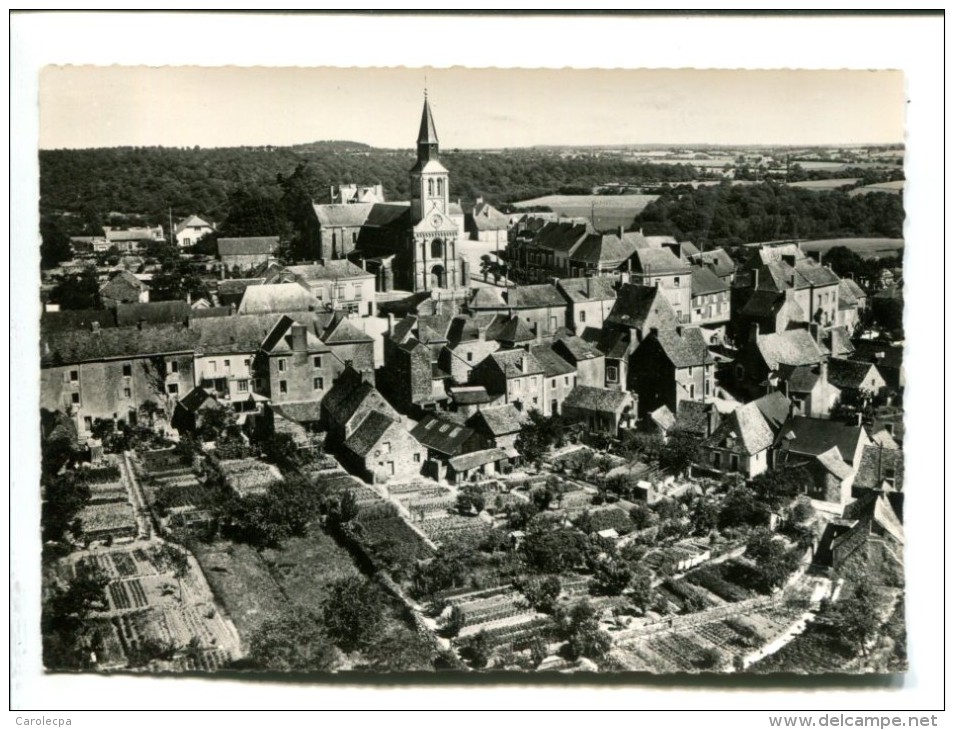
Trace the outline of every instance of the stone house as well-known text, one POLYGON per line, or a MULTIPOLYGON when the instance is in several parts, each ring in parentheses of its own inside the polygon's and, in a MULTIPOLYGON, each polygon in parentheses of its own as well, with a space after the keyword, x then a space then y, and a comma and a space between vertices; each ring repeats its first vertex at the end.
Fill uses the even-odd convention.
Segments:
POLYGON ((176 245, 180 247, 188 247, 196 244, 205 236, 214 232, 215 228, 214 224, 206 221, 197 215, 191 215, 175 223, 174 234, 176 245))
POLYGON ((330 349, 307 324, 299 322, 288 316, 282 316, 262 343, 253 363, 256 381, 261 387, 261 394, 269 398, 273 404, 301 402, 319 402, 331 388, 337 374, 343 370, 342 364, 333 357, 330 349))
POLYGON ((149 295, 150 287, 130 272, 124 270, 114 274, 100 290, 99 295, 103 306, 107 308, 116 308, 119 304, 144 303, 149 302, 149 295))
POLYGON ((811 460, 830 452, 835 447, 841 459, 850 469, 852 480, 860 464, 864 449, 871 441, 864 427, 832 420, 796 415, 791 415, 777 433, 773 447, 775 465, 811 460))
POLYGON ((412 479, 420 474, 426 455, 426 449, 409 433, 400 420, 380 411, 369 411, 346 438, 340 449, 341 459, 363 478, 372 483, 386 483, 390 481, 412 479))
POLYGON ((282 314, 292 312, 300 312, 317 311, 325 308, 310 291, 299 283, 285 283, 250 285, 244 288, 237 310, 238 314, 282 314))
POLYGON ((635 427, 637 409, 636 398, 629 392, 579 385, 570 392, 564 402, 563 415, 569 421, 582 423, 590 433, 598 433, 614 437, 618 436, 620 429, 635 427))
POLYGON ((525 321, 534 337, 552 338, 566 323, 569 304, 554 284, 534 284, 498 289, 494 287, 481 287, 473 290, 466 301, 466 310, 473 314, 504 314, 510 316, 516 315, 525 321))
POLYGON ((866 401, 878 395, 887 387, 887 383, 875 364, 856 360, 844 359, 832 357, 828 364, 828 372, 830 381, 847 395, 848 394, 857 399, 866 401))
POLYGON ((739 407, 725 417, 712 434, 702 442, 700 449, 700 467, 706 470, 721 473, 739 473, 749 480, 769 469, 769 452, 775 438, 775 433, 756 402, 751 402, 739 407))
POLYGON ((344 259, 337 260, 323 259, 312 264, 291 266, 287 266, 277 274, 267 279, 265 283, 283 283, 298 282, 317 299, 319 307, 331 310, 339 310, 363 316, 373 316, 376 312, 375 275, 344 259))
POLYGON ((579 335, 588 327, 601 329, 608 315, 613 309, 617 296, 612 280, 604 277, 588 276, 581 278, 556 279, 556 287, 569 303, 565 325, 569 329, 579 335))
POLYGON ((758 325, 753 325, 750 339, 742 346, 734 364, 734 380, 740 389, 755 394, 763 392, 770 376, 778 373, 780 366, 785 365, 793 367, 804 366, 816 367, 827 358, 827 353, 817 341, 810 331, 805 329, 796 329, 768 334, 760 334, 758 325))
POLYGON ((440 366, 441 351, 449 344, 448 331, 454 317, 441 315, 429 316, 411 316, 396 322, 389 318, 388 332, 384 340, 384 368, 382 372, 382 385, 400 410, 418 418, 425 412, 443 408, 448 400, 446 388, 451 375, 440 366))
POLYGON ((220 238, 216 241, 218 256, 224 269, 230 273, 234 270, 245 272, 263 263, 267 263, 272 259, 279 244, 279 236, 258 236, 254 237, 238 237, 220 238))
POLYGON ((508 470, 511 461, 507 451, 501 448, 496 447, 467 453, 452 457, 447 461, 447 478, 452 484, 460 485, 472 480, 477 480, 483 477, 491 477, 498 473, 508 470))
POLYGON ((690 279, 691 285, 690 323, 703 327, 719 340, 724 338, 726 325, 731 319, 731 309, 730 286, 708 268, 693 265, 690 279))
POLYGON ((567 335, 559 335, 555 338, 552 348, 554 352, 569 363, 575 368, 578 384, 599 387, 605 387, 606 372, 606 356, 594 345, 577 336, 567 335))
POLYGON ((820 540, 813 561, 816 565, 840 572, 868 576, 870 580, 882 585, 902 586, 904 578, 903 571, 904 530, 903 525, 890 500, 884 494, 870 493, 846 506, 841 517, 829 522, 820 540))
POLYGON ((466 425, 482 436, 486 447, 497 447, 505 449, 512 459, 519 455, 515 450, 515 443, 520 431, 525 415, 519 411, 512 405, 501 405, 495 406, 483 407, 467 420, 466 425))
POLYGON ((708 269, 725 283, 730 285, 733 283, 737 269, 737 264, 727 252, 721 248, 717 248, 693 254, 689 256, 689 260, 693 265, 702 266, 708 269))
POLYGON ((133 424, 138 423, 138 410, 148 400, 166 408, 170 416, 176 401, 195 386, 194 365, 195 332, 179 326, 159 326, 140 328, 99 328, 94 324, 92 330, 75 330, 45 333, 41 338, 40 407, 51 411, 64 410, 74 421, 81 439, 88 437, 95 420, 120 420, 133 424))
POLYGON ((530 352, 519 348, 511 350, 501 350, 493 353, 482 360, 471 372, 471 384, 483 385, 492 398, 500 398, 502 403, 515 405, 519 410, 544 410, 544 383, 545 369, 542 363, 530 352))
POLYGON ((330 448, 335 448, 346 440, 369 413, 378 412, 400 421, 400 416, 375 387, 366 381, 363 375, 353 368, 347 366, 321 401, 321 420, 327 431, 327 442, 330 448))
POLYGON ((444 479, 447 474, 447 462, 453 457, 482 449, 485 441, 476 431, 454 420, 434 414, 426 414, 409 433, 427 450, 429 475, 438 480, 444 479))
POLYGON ((850 332, 854 332, 860 324, 861 316, 867 309, 867 293, 852 279, 846 278, 839 281, 838 298, 838 310, 836 316, 836 323, 841 326, 847 327, 850 332))
POLYGON ((638 249, 647 246, 645 239, 638 232, 626 233, 620 231, 616 233, 591 233, 584 237, 568 254, 568 273, 578 277, 600 276, 620 271, 629 265, 629 259, 638 249))
POLYGON ((672 305, 659 288, 654 286, 644 286, 630 283, 621 285, 616 301, 606 320, 606 328, 629 332, 634 349, 654 328, 660 331, 674 329, 680 324, 672 305))
POLYGON ((689 264, 678 257, 668 247, 637 250, 632 258, 631 283, 643 286, 657 287, 670 304, 679 323, 689 323, 691 307, 691 268, 689 264))
POLYGON ((576 368, 556 351, 553 345, 547 344, 540 344, 531 348, 531 352, 538 361, 543 365, 544 371, 543 394, 542 407, 538 409, 547 417, 560 414, 562 410, 562 405, 568 395, 577 384, 578 377, 576 368))
POLYGON ((897 448, 889 448, 879 444, 872 443, 864 447, 856 475, 852 487, 852 494, 857 497, 868 491, 895 492, 903 492, 904 472, 904 452, 897 448))
POLYGON ((197 385, 175 404, 171 422, 171 426, 181 433, 193 433, 202 426, 205 414, 211 411, 220 411, 223 407, 213 395, 197 385))
POLYGON ((506 247, 510 222, 509 217, 478 197, 473 208, 465 211, 464 220, 465 231, 470 240, 498 244, 502 247, 506 247))
POLYGON ((829 363, 823 361, 816 365, 802 365, 796 366, 780 364, 775 374, 769 377, 770 383, 790 399, 796 412, 803 415, 818 417, 828 417, 832 409, 841 397, 841 390, 829 381, 829 363))
MULTIPOLYGON (((105 245, 104 251, 114 248, 122 252, 135 252, 151 243, 164 241, 164 232, 162 226, 144 227, 126 228, 104 227, 105 245)), ((102 247, 94 244, 94 251, 102 247)))
POLYGON ((639 394, 639 406, 646 412, 652 411, 665 404, 672 412, 678 412, 679 404, 685 400, 702 400, 715 394, 715 365, 702 332, 698 327, 679 327, 671 330, 655 330, 641 342, 631 356, 630 367, 630 388, 639 394))

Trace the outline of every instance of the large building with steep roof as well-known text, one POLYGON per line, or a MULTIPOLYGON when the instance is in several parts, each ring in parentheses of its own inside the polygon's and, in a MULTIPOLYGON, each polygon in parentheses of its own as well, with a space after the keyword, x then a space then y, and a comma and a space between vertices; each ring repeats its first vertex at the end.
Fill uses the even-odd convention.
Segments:
POLYGON ((417 143, 417 160, 409 172, 411 197, 409 202, 380 202, 384 190, 376 190, 374 195, 346 195, 329 204, 315 204, 310 222, 310 245, 315 258, 327 262, 337 259, 363 260, 374 277, 377 291, 402 290, 412 292, 455 291, 466 287, 470 278, 469 263, 456 250, 462 227, 459 206, 452 206, 449 197, 449 172, 440 159, 438 137, 429 101, 425 95, 417 143))

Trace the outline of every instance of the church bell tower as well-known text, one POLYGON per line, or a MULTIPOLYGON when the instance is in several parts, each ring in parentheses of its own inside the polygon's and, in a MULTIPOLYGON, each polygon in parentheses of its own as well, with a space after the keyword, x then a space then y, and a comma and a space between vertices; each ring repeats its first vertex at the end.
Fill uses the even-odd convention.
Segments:
POLYGON ((436 212, 442 215, 448 215, 448 171, 439 160, 439 142, 426 91, 417 143, 417 160, 410 172, 411 210, 412 224, 417 224, 427 216, 432 215, 436 212))

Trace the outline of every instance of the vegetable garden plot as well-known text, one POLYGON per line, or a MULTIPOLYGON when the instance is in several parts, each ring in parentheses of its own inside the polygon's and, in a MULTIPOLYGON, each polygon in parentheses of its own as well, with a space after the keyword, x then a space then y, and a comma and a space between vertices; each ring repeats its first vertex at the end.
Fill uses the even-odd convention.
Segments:
POLYGON ((475 517, 449 516, 427 519, 417 525, 436 544, 448 539, 464 539, 469 536, 483 534, 491 529, 490 525, 475 517))
POLYGON ((114 579, 120 577, 120 573, 115 565, 110 553, 92 554, 82 558, 77 563, 85 569, 91 569, 100 573, 107 578, 114 579))
POLYGON ((125 610, 142 608, 147 606, 149 602, 145 592, 141 583, 137 578, 132 580, 111 582, 108 586, 108 591, 112 607, 116 610, 125 610))
POLYGON ((125 577, 138 575, 139 571, 135 561, 129 553, 125 552, 115 552, 110 555, 119 575, 125 577))

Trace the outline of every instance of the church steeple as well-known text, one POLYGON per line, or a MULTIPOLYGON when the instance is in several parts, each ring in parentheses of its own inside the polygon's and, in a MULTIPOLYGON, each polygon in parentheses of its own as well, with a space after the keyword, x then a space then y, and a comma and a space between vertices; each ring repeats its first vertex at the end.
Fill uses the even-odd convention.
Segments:
POLYGON ((438 158, 439 142, 431 110, 429 104, 426 89, 419 133, 417 141, 418 162, 426 162, 438 158))
POLYGON ((411 216, 415 224, 435 211, 446 216, 449 208, 449 199, 448 172, 439 159, 439 144, 436 128, 425 89, 424 102, 417 141, 417 161, 410 171, 411 185, 411 216))

